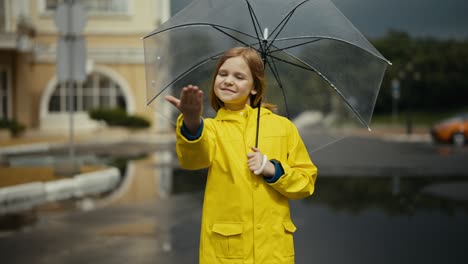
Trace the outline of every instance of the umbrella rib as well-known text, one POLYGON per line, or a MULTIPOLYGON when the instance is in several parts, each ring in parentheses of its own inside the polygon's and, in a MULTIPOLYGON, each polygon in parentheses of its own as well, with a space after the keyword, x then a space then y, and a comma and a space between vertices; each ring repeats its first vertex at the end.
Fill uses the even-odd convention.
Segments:
POLYGON ((269 54, 275 53, 281 51, 285 51, 283 50, 290 49, 296 47, 302 46, 308 44, 318 41, 322 40, 320 39, 316 39, 302 43, 289 46, 270 51, 269 54))
POLYGON ((206 59, 202 61, 201 61, 185 71, 175 78, 168 84, 148 102, 147 101, 147 105, 149 105, 160 95, 169 87, 173 84, 179 80, 184 76, 193 70, 212 60, 217 59, 217 57, 224 53, 225 52, 221 52, 206 59))
POLYGON ((227 29, 241 34, 254 39, 259 39, 256 37, 241 31, 231 28, 221 25, 210 23, 189 23, 187 24, 183 24, 175 26, 152 33, 144 37, 143 39, 145 39, 164 32, 167 31, 183 27, 194 26, 202 26, 217 27, 227 29))
MULTIPOLYGON (((337 41, 351 45, 365 51, 372 55, 389 64, 390 65, 392 65, 391 62, 384 58, 382 55, 376 54, 373 52, 363 48, 355 44, 348 41, 336 38, 323 36, 302 36, 298 37, 292 37, 276 39, 276 41, 283 41, 290 40, 303 39, 312 38, 317 40, 324 40, 324 39, 337 41)), ((296 47, 314 42, 316 41, 308 41, 310 42, 305 42, 300 44, 296 44, 292 46, 283 48, 281 49, 278 48, 278 50, 282 50, 283 51, 290 48, 296 47)), ((272 53, 276 51, 273 51, 269 53, 272 53)))
POLYGON ((245 45, 246 46, 250 46, 250 45, 243 41, 228 33, 227 32, 220 29, 217 26, 213 26, 213 28, 214 28, 227 36, 245 45))
MULTIPOLYGON (((269 57, 274 58, 285 63, 301 68, 307 70, 315 72, 317 72, 317 71, 311 68, 306 67, 292 62, 288 61, 272 55, 270 53, 269 57)), ((286 54, 290 55, 291 57, 293 56, 288 53, 286 54)))
POLYGON ((249 1, 247 0, 246 1, 248 6, 249 12, 255 32, 257 36, 258 44, 261 50, 262 55, 265 51, 266 51, 261 43, 261 39, 260 34, 258 31, 259 28, 260 30, 261 28, 261 26, 251 5, 249 1), (257 29, 257 25, 258 27, 258 29, 257 29))
POLYGON ((267 60, 267 64, 268 66, 271 70, 274 76, 280 87, 285 104, 286 115, 289 119, 289 112, 287 99, 286 97, 284 88, 280 77, 279 72, 273 59, 270 56, 271 60, 271 64, 269 60, 267 60), (272 63, 273 65, 273 66, 271 65, 272 63))
MULTIPOLYGON (((371 130, 367 123, 366 123, 362 117, 357 111, 349 102, 345 97, 330 80, 326 77, 319 71, 307 63, 293 55, 285 51, 282 52, 284 52, 293 58, 306 65, 311 68, 309 70, 316 72, 322 78, 327 82, 344 101, 357 117, 360 122, 370 131, 371 130)), ((302 67, 293 63, 290 63, 290 64, 298 66, 302 68, 306 69, 308 68, 302 67)), ((279 59, 282 61, 287 62, 287 61, 279 59)))
POLYGON ((302 5, 311 0, 305 0, 300 3, 299 3, 290 11, 288 13, 278 24, 272 32, 271 34, 273 35, 276 30, 281 26, 281 28, 277 34, 276 32, 276 36, 273 38, 273 42, 274 40, 281 32, 291 17, 292 15, 296 10, 298 8, 302 5))
POLYGON ((282 26, 281 27, 272 39, 268 46, 267 51, 272 46, 278 36, 282 31, 288 22, 291 18, 295 11, 295 9, 294 9, 285 17, 285 21, 283 18, 283 21, 275 28, 275 32, 278 27, 282 22, 282 26))

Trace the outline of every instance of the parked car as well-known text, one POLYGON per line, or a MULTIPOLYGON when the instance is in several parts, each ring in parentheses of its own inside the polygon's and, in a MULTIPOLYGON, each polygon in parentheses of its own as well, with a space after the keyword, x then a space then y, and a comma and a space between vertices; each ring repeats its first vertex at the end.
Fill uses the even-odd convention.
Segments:
POLYGON ((462 146, 466 144, 468 140, 468 113, 461 113, 449 118, 441 121, 435 124, 431 128, 431 133, 432 137, 435 142, 451 143, 458 146, 462 146))

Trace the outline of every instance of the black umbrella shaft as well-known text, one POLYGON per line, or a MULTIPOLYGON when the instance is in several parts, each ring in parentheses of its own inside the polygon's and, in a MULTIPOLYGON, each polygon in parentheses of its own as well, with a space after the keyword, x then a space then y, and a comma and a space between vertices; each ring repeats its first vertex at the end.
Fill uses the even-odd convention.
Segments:
POLYGON ((264 39, 262 42, 263 46, 262 44, 261 51, 261 56, 264 66, 264 70, 266 65, 267 59, 267 51, 268 41, 264 39))
MULTIPOLYGON (((260 117, 261 101, 261 97, 257 105, 258 109, 257 118, 256 137, 255 143, 255 147, 258 148, 259 129, 260 125, 260 117)), ((263 44, 261 50, 261 56, 264 66, 264 72, 266 67, 267 61, 267 47, 268 41, 264 39, 262 42, 263 42, 263 44)))

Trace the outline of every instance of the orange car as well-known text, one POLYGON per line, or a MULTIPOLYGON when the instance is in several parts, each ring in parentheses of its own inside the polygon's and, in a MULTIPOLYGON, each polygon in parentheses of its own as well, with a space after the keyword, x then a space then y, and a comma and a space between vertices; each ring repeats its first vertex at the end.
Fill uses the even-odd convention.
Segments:
POLYGON ((462 146, 466 144, 468 137, 468 113, 461 113, 451 118, 447 119, 435 124, 431 129, 431 134, 434 141, 439 142, 452 143, 458 146, 462 146))

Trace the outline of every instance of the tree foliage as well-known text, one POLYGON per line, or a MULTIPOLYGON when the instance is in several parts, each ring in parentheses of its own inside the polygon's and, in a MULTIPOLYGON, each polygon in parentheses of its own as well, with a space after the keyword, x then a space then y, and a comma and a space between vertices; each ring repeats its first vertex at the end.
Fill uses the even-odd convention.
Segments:
POLYGON ((374 45, 393 65, 389 67, 382 84, 375 111, 381 113, 390 112, 392 108, 392 98, 391 87, 392 80, 398 80, 401 88, 399 103, 400 109, 413 111, 442 110, 465 108, 468 106, 468 77, 467 73, 468 65, 468 40, 444 40, 432 38, 414 38, 403 32, 391 31, 386 36, 372 41, 374 45))

